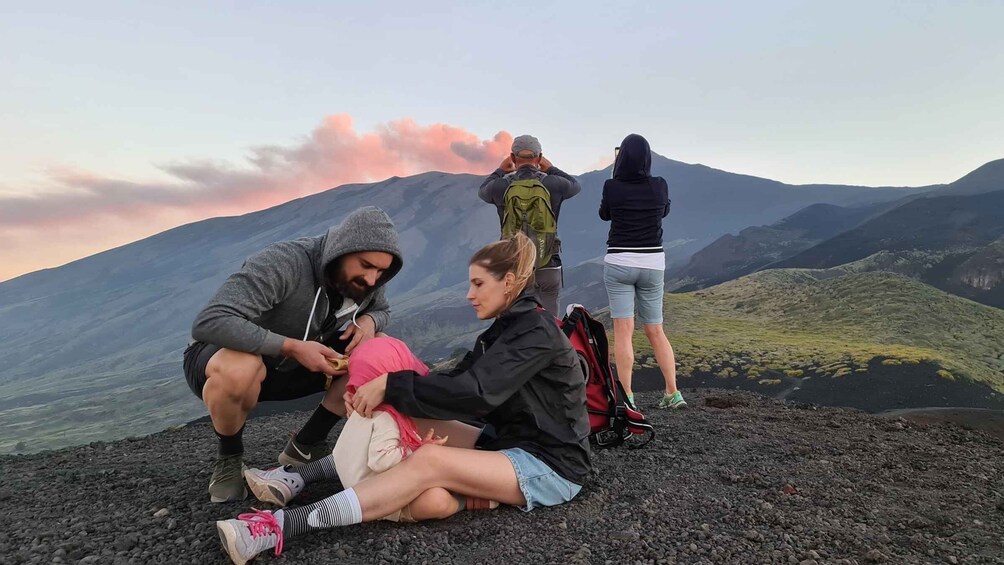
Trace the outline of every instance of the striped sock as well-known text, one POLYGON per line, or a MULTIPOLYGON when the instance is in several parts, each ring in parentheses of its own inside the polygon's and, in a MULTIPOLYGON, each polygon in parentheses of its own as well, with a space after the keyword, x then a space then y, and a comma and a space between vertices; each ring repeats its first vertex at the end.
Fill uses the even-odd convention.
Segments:
POLYGON ((290 509, 285 509, 282 516, 282 526, 284 539, 300 535, 309 531, 356 524, 362 522, 362 512, 360 504, 354 490, 350 488, 316 503, 301 507, 290 509))
POLYGON ((291 468, 289 471, 299 474, 307 484, 338 478, 334 463, 333 455, 329 455, 325 457, 309 463, 291 468))

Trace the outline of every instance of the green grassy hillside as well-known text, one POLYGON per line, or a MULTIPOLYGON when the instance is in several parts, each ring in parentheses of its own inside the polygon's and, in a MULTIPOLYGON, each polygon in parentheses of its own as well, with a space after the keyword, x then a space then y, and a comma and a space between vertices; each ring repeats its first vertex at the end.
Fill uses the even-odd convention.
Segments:
MULTIPOLYGON (((878 361, 887 365, 932 363, 942 367, 938 374, 946 379, 964 378, 986 383, 1004 393, 1004 311, 960 298, 899 275, 883 272, 847 273, 834 268, 826 271, 787 269, 761 272, 697 292, 665 295, 665 327, 676 350, 681 374, 710 373, 725 377, 769 378, 768 372, 783 372, 792 377, 809 376, 841 377, 855 372, 866 373, 869 362, 878 361)), ((636 350, 651 364, 649 344, 640 333, 635 337, 636 350)))

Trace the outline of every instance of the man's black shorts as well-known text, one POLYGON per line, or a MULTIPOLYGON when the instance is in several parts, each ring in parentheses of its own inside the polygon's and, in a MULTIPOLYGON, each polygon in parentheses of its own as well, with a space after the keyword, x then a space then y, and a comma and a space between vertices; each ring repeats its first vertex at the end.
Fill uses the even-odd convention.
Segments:
MULTIPOLYGON (((300 398, 325 390, 327 378, 324 374, 311 372, 299 365, 290 371, 280 371, 274 368, 278 359, 265 356, 263 360, 266 367, 266 377, 261 386, 258 401, 279 401, 300 398)), ((193 342, 184 352, 183 368, 188 386, 196 396, 202 399, 202 392, 206 382, 206 367, 211 357, 222 348, 218 346, 201 342, 193 342)), ((336 340, 328 346, 340 353, 343 353, 348 341, 336 340)))

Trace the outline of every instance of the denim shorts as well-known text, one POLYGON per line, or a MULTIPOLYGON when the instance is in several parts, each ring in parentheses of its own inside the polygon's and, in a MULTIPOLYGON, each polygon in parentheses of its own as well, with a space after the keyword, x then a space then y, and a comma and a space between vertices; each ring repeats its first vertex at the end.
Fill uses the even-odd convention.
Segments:
POLYGON ((541 461, 521 448, 510 448, 500 450, 511 462, 514 468, 520 489, 526 501, 526 506, 519 509, 528 512, 538 507, 556 506, 571 501, 579 492, 582 487, 562 477, 541 461))
POLYGON ((635 314, 635 304, 637 303, 639 320, 643 324, 663 324, 664 270, 658 270, 624 266, 604 263, 604 281, 609 299, 611 319, 633 318, 635 314))

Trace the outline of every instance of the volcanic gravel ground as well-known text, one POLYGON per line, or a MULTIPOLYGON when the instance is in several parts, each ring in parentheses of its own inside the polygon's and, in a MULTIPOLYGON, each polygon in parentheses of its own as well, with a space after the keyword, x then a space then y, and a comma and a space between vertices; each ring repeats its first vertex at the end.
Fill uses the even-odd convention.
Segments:
MULTIPOLYGON (((594 477, 571 504, 526 514, 514 508, 464 513, 444 521, 419 524, 372 523, 313 534, 290 540, 281 559, 263 553, 254 563, 573 563, 1004 563, 1004 442, 983 433, 944 425, 925 426, 844 409, 825 409, 771 400, 746 392, 704 390, 687 393, 688 411, 656 411, 657 393, 639 393, 641 407, 659 431, 656 440, 644 449, 596 451, 594 477)), ((229 563, 216 536, 213 520, 232 517, 255 503, 209 504, 206 490, 216 442, 208 424, 200 423, 138 439, 101 443, 27 456, 0 457, 0 561, 5 563, 229 563)), ((286 431, 296 429, 307 416, 306 412, 255 419, 245 431, 248 464, 268 467, 286 441, 286 431)), ((299 501, 308 503, 338 490, 337 481, 310 486, 299 501)))

